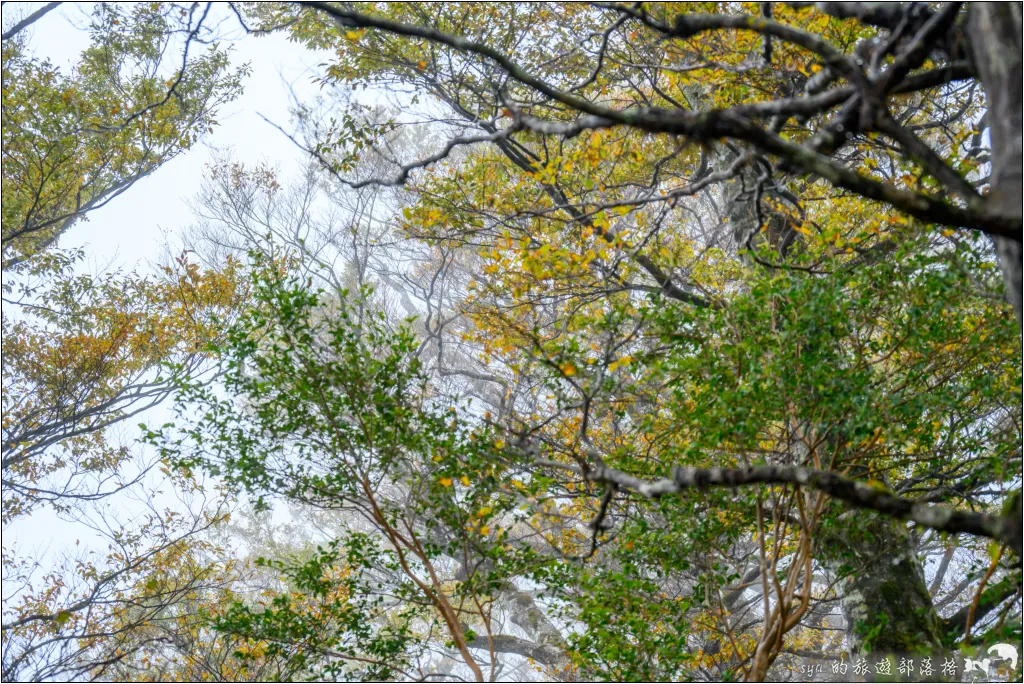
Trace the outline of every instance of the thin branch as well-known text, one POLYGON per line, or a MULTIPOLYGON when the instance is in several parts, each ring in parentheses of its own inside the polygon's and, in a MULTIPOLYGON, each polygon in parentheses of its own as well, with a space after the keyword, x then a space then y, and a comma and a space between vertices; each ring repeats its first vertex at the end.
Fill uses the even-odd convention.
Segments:
MULTIPOLYGON (((687 136, 696 140, 709 141, 730 137, 749 142, 808 173, 817 174, 835 186, 849 190, 863 197, 887 204, 908 215, 936 224, 974 229, 1020 242, 1022 238, 1022 221, 1017 217, 994 214, 980 201, 969 202, 967 207, 961 207, 929 195, 900 189, 838 165, 827 157, 773 133, 729 109, 698 112, 648 108, 612 109, 563 91, 530 73, 502 53, 484 44, 427 27, 411 25, 365 14, 323 2, 303 2, 298 4, 329 14, 345 27, 378 29, 399 35, 422 39, 482 57, 498 65, 513 79, 564 105, 590 116, 585 125, 572 124, 578 132, 584 128, 634 127, 648 132, 687 136)), ((859 87, 866 87, 863 73, 852 67, 849 58, 812 34, 754 17, 705 16, 679 15, 684 17, 675 29, 654 25, 668 35, 683 37, 715 28, 745 28, 767 34, 812 50, 859 87)), ((609 6, 613 8, 639 15, 629 7, 609 6)))

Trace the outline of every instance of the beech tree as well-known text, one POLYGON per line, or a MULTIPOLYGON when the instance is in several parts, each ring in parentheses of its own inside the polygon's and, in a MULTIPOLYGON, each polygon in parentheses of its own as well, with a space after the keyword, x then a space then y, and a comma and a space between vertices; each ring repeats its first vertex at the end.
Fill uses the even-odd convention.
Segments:
POLYGON ((311 48, 333 51, 322 76, 325 104, 298 103, 294 138, 316 164, 295 181, 226 160, 214 166, 195 206, 199 223, 187 238, 203 258, 231 253, 250 297, 203 349, 217 364, 221 385, 178 373, 176 423, 146 432, 167 467, 186 483, 207 475, 247 500, 255 519, 284 504, 304 523, 283 545, 250 543, 259 577, 225 565, 178 613, 172 605, 118 660, 118 677, 352 680, 792 680, 807 662, 898 661, 902 658, 988 657, 996 643, 1021 646, 1022 463, 1020 6, 953 3, 513 3, 232 3, 239 24, 254 35, 279 30, 311 48))
POLYGON ((69 457, 55 460, 80 465, 91 458, 93 471, 115 470, 116 449, 103 446, 102 429, 166 398, 169 387, 152 376, 158 364, 173 361, 187 367, 194 364, 203 339, 209 335, 210 308, 228 308, 234 294, 230 270, 204 273, 182 260, 165 270, 166 280, 76 274, 73 269, 86 256, 79 250, 56 250, 56 242, 67 229, 185 150, 214 123, 215 108, 238 94, 240 73, 229 69, 224 51, 213 48, 198 56, 190 53, 205 36, 201 13, 174 6, 140 5, 127 12, 124 7, 100 3, 89 27, 92 41, 73 75, 27 53, 24 32, 53 7, 45 7, 12 26, 3 36, 3 121, 4 373, 3 467, 5 490, 5 521, 24 505, 8 502, 7 493, 23 498, 30 488, 46 500, 68 499, 71 487, 49 493, 33 484, 56 468, 43 462, 62 449, 69 457), (180 37, 182 54, 168 77, 168 49, 180 37))
POLYGON ((242 412, 207 393, 189 394, 211 407, 199 422, 165 445, 167 457, 187 468, 205 467, 262 501, 272 496, 368 520, 370 537, 341 535, 312 562, 281 568, 302 594, 321 595, 342 567, 364 582, 341 610, 364 617, 321 631, 283 595, 272 612, 241 605, 218 629, 303 652, 296 671, 332 676, 380 676, 372 663, 402 664, 388 675, 494 678, 510 654, 531 657, 556 678, 765 678, 791 654, 936 653, 1020 638, 1009 626, 1019 609, 1020 502, 1020 328, 1002 297, 1013 299, 1021 216, 998 198, 1019 159, 1011 139, 996 153, 994 111, 1015 93, 997 81, 1019 67, 1019 45, 982 55, 971 36, 994 17, 983 6, 765 5, 513 5, 493 6, 303 3, 254 6, 250 27, 284 24, 309 46, 337 48, 325 82, 407 93, 406 107, 389 127, 433 121, 435 153, 392 158, 396 173, 368 179, 353 169, 389 126, 340 116, 306 146, 335 181, 352 186, 404 185, 414 198, 395 221, 398 232, 458 255, 460 314, 435 330, 437 356, 425 357, 408 330, 392 338, 377 323, 352 323, 363 294, 314 295, 287 278, 262 280, 262 306, 223 348, 232 390, 247 400, 242 412), (495 396, 437 382, 452 367, 498 389, 495 396), (947 584, 950 564, 961 553, 967 580, 947 584), (428 653, 434 631, 444 634, 451 656, 428 653))

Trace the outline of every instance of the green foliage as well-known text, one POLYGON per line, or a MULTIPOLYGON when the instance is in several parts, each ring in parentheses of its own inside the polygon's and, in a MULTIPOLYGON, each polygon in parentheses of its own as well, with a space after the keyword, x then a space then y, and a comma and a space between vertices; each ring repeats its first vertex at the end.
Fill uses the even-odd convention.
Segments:
POLYGON ((413 354, 417 343, 407 329, 390 334, 381 315, 372 312, 359 319, 344 300, 336 307, 296 283, 258 280, 254 280, 253 307, 229 332, 224 343, 213 348, 223 358, 225 389, 230 397, 245 396, 246 404, 239 407, 233 399, 214 400, 214 392, 202 386, 189 388, 185 398, 212 404, 191 437, 208 451, 176 461, 185 468, 206 465, 232 485, 254 493, 261 503, 268 493, 303 500, 343 503, 347 498, 364 494, 369 483, 387 474, 408 476, 418 486, 434 488, 429 479, 421 482, 420 473, 404 467, 410 458, 418 465, 426 463, 441 477, 455 460, 449 452, 459 449, 464 436, 452 431, 452 418, 443 414, 421 410, 426 399, 421 363, 413 354))
MULTIPOLYGON (((579 625, 566 644, 577 670, 602 679, 686 678, 715 658, 694 650, 695 638, 713 628, 718 602, 741 577, 740 567, 719 561, 692 566, 715 548, 744 548, 756 527, 757 489, 697 493, 646 504, 634 501, 619 523, 607 562, 580 564, 590 541, 568 529, 548 538, 564 557, 545 557, 516 543, 516 525, 578 510, 566 506, 575 484, 544 476, 488 429, 450 409, 433 393, 408 326, 391 330, 382 316, 359 304, 366 294, 333 300, 264 267, 253 275, 254 308, 232 327, 216 350, 223 362, 225 393, 197 385, 182 394, 185 407, 204 407, 195 426, 178 436, 150 434, 175 466, 212 472, 264 505, 277 498, 335 511, 362 511, 395 547, 414 548, 422 538, 424 566, 470 553, 489 571, 453 584, 452 596, 496 596, 513 577, 533 577, 567 620, 579 625), (702 605, 708 608, 707 624, 685 617, 702 605), (697 582, 679 584, 678 577, 697 571, 697 582)), ((592 411, 626 415, 614 397, 662 387, 659 411, 632 415, 628 430, 607 453, 607 463, 643 478, 658 477, 665 463, 733 465, 774 459, 794 425, 815 425, 804 458, 875 482, 924 488, 938 486, 961 467, 953 456, 969 458, 976 477, 1005 478, 1016 446, 1004 422, 986 418, 1011 409, 1020 393, 1006 364, 1017 341, 1014 324, 1004 309, 964 295, 973 286, 962 263, 984 258, 980 242, 963 241, 954 250, 928 253, 908 242, 897 258, 816 278, 793 270, 749 273, 749 288, 732 299, 727 309, 695 309, 652 297, 644 304, 618 303, 593 326, 543 345, 550 390, 563 392, 566 381, 590 382, 585 341, 596 330, 615 335, 642 319, 661 347, 630 362, 631 378, 592 386, 592 411), (619 305, 637 313, 615 313, 619 305)), ((330 567, 399 571, 406 552, 382 550, 341 563, 338 554, 352 542, 340 540, 309 564, 281 567, 303 602, 338 590, 365 603, 343 608, 364 618, 337 617, 337 629, 320 630, 289 594, 278 596, 267 614, 239 604, 218 627, 254 639, 287 643, 297 668, 311 668, 310 655, 349 642, 352 649, 393 648, 410 659, 420 631, 402 603, 385 611, 362 574, 324 583, 330 567), (406 629, 399 635, 352 630, 359 622, 406 629)), ((844 549, 859 546, 834 503, 815 521, 821 559, 843 563, 844 549), (831 534, 846 535, 844 545, 829 541, 831 534)), ((417 585, 415 572, 391 590, 429 604, 429 587, 417 585)), ((753 646, 743 643, 716 647, 718 658, 753 646)), ((342 666, 331 672, 371 676, 342 666)))
MULTIPOLYGON (((95 385, 101 401, 137 359, 145 370, 192 344, 219 364, 218 384, 176 371, 178 422, 145 433, 183 483, 207 473, 266 515, 288 505, 333 522, 290 554, 258 561, 264 589, 205 595, 187 647, 231 663, 216 676, 347 680, 499 677, 510 653, 552 678, 616 680, 763 679, 793 653, 927 652, 969 636, 976 609, 990 639, 1018 638, 1019 573, 998 534, 949 541, 944 524, 851 510, 850 499, 806 478, 725 487, 708 476, 758 466, 841 479, 848 490, 910 498, 936 516, 935 503, 1003 525, 1020 521, 1022 363, 1019 330, 1003 300, 990 237, 957 228, 968 223, 999 236, 1009 223, 989 213, 983 195, 981 101, 966 80, 959 22, 926 51, 903 49, 923 28, 890 31, 816 7, 715 3, 627 6, 355 3, 314 8, 267 2, 245 6, 245 19, 333 55, 321 84, 400 94, 394 115, 369 112, 351 98, 322 125, 300 110, 312 150, 335 180, 363 174, 370 155, 390 172, 399 131, 419 116, 472 139, 397 172, 410 181, 387 217, 364 186, 352 191, 378 225, 363 244, 417 245, 415 263, 381 266, 379 288, 424 280, 425 320, 396 321, 382 292, 341 290, 352 269, 373 270, 358 248, 331 294, 313 288, 307 272, 330 264, 295 231, 294 251, 276 249, 293 229, 277 226, 278 180, 268 172, 220 166, 217 201, 230 212, 265 195, 268 257, 251 253, 247 307, 235 320, 218 314, 190 328, 174 315, 151 357, 136 339, 119 358, 104 341, 86 340, 123 364, 95 385), (942 581, 953 556, 957 582, 942 581)), ((70 161, 54 168, 52 191, 15 194, 4 215, 5 264, 62 269, 60 257, 43 251, 73 221, 160 161, 186 149, 238 84, 216 48, 195 62, 163 101, 153 64, 174 11, 101 9, 95 34, 120 57, 84 56, 79 93, 49 67, 5 46, 5 104, 30 98, 6 85, 16 71, 53 102, 47 135, 70 161), (105 90, 116 75, 128 83, 117 102, 105 90), (114 174, 92 190, 91 163, 114 174), (120 123, 99 125, 92 119, 125 111, 120 123)), ((42 302, 62 305, 44 320, 78 340, 132 309, 133 296, 180 314, 175 297, 149 294, 150 285, 65 278, 42 302)), ((9 347, 27 386, 56 387, 70 343, 19 327, 21 347, 9 347), (39 348, 52 358, 31 366, 39 348)), ((236 281, 179 264, 207 307, 235 306, 236 281)), ((14 134, 9 172, 5 120, 5 180, 32 148, 14 134)), ((138 314, 138 336, 166 319, 138 314)), ((344 230, 362 240, 359 215, 344 230)), ((17 132, 41 124, 11 119, 17 132)))
POLYGON ((279 679, 285 681, 310 678, 334 681, 379 681, 393 679, 407 667, 409 643, 414 639, 410 626, 416 610, 404 608, 382 620, 386 610, 384 598, 375 594, 375 582, 365 569, 381 565, 383 553, 367 535, 353 534, 341 544, 333 542, 325 549, 320 547, 312 559, 299 564, 265 561, 259 563, 278 568, 293 590, 274 596, 268 604, 253 606, 242 603, 233 603, 211 623, 219 631, 246 639, 244 647, 236 653, 245 669, 247 661, 270 660, 280 662, 279 679))
MULTIPOLYGON (((511 508, 510 498, 502 495, 498 474, 503 466, 490 458, 486 435, 474 432, 430 399, 414 336, 404 327, 389 331, 383 316, 356 304, 367 292, 333 301, 262 266, 253 275, 253 305, 215 348, 222 361, 224 390, 183 382, 179 406, 200 417, 184 433, 148 432, 167 462, 188 472, 198 468, 219 476, 232 488, 249 493, 259 508, 278 498, 364 518, 384 536, 389 546, 378 549, 376 540, 357 534, 335 541, 308 563, 280 566, 294 591, 274 597, 272 607, 258 612, 240 604, 217 623, 219 628, 277 645, 270 655, 290 654, 290 670, 316 669, 338 676, 372 679, 396 673, 424 641, 412 639, 439 619, 435 611, 382 605, 384 594, 405 597, 414 606, 426 603, 445 617, 453 603, 473 602, 465 611, 486 617, 485 605, 508 577, 504 564, 521 571, 516 555, 500 553, 504 532, 490 521, 511 508), (473 572, 461 582, 439 582, 432 564, 458 553, 478 553, 492 562, 488 572, 473 572), (326 628, 323 613, 312 614, 300 607, 315 599, 319 610, 334 610, 326 628), (371 668, 354 668, 352 659, 375 663, 371 668), (343 580, 328 579, 341 571, 343 580)), ((471 639, 472 630, 447 623, 453 638, 471 639)))

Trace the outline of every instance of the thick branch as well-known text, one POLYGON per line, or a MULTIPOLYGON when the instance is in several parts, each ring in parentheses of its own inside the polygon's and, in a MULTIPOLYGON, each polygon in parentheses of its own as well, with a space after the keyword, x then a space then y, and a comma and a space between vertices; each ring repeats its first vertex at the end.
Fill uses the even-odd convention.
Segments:
MULTIPOLYGON (((750 120, 729 109, 698 112, 649 108, 612 109, 558 89, 524 69, 505 55, 487 45, 428 27, 405 24, 339 7, 323 2, 304 2, 300 4, 328 14, 345 27, 372 28, 448 46, 487 59, 506 71, 511 78, 564 105, 590 116, 583 128, 601 128, 628 126, 651 132, 686 136, 697 140, 710 141, 728 137, 746 141, 806 172, 819 175, 832 184, 867 198, 885 203, 904 213, 930 223, 974 229, 1020 242, 1022 237, 1020 217, 992 213, 977 201, 961 207, 924 194, 903 190, 857 173, 834 163, 828 158, 768 131, 750 120)), ((812 49, 855 83, 864 75, 852 68, 846 58, 823 41, 813 42, 813 35, 756 17, 741 17, 746 23, 742 26, 812 49)), ((710 19, 687 16, 682 26, 668 31, 684 32, 697 28, 686 22, 699 21, 701 30, 711 30, 710 19)), ((724 26, 739 19, 719 16, 714 20, 724 26)), ((581 125, 571 124, 579 133, 581 125)))
POLYGON ((506 653, 518 655, 529 658, 544 665, 553 666, 563 664, 568 660, 563 650, 549 644, 536 643, 510 635, 499 634, 490 636, 490 640, 484 635, 479 636, 467 645, 471 648, 487 650, 492 647, 495 653, 506 653))
POLYGON ((1020 516, 1002 516, 958 510, 949 507, 920 503, 832 472, 792 466, 755 466, 739 468, 708 468, 676 467, 672 477, 650 482, 611 468, 599 467, 582 472, 577 467, 552 461, 543 461, 539 464, 579 473, 589 481, 611 483, 650 498, 657 498, 668 494, 679 493, 691 488, 734 487, 755 484, 790 484, 808 487, 821 491, 854 507, 872 510, 895 518, 912 521, 922 526, 948 533, 965 533, 994 539, 1007 544, 1020 556, 1022 543, 1022 522, 1020 516))
POLYGON ((40 19, 45 15, 63 3, 59 2, 49 2, 36 11, 32 13, 15 24, 7 31, 2 33, 2 40, 7 41, 40 19))
MULTIPOLYGON (((988 587, 982 594, 974 613, 974 619, 975 623, 994 610, 1007 599, 1021 591, 1021 577, 1008 576, 994 585, 988 587)), ((963 635, 971 608, 971 603, 962 608, 942 623, 942 635, 951 642, 957 639, 963 635)))
MULTIPOLYGON (((854 18, 863 23, 891 30, 895 30, 907 17, 908 8, 903 3, 883 2, 790 2, 791 6, 799 8, 813 6, 820 11, 837 18, 844 19, 854 18)), ((930 11, 925 10, 920 13, 917 23, 922 23, 930 15, 930 11)))

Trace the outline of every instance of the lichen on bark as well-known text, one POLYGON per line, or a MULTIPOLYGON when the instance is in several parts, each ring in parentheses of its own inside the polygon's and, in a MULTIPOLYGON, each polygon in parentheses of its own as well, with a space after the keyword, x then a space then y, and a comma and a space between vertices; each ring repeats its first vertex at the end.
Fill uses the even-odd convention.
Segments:
POLYGON ((915 553, 913 541, 904 524, 872 514, 861 512, 850 512, 840 516, 839 524, 822 544, 822 549, 838 579, 838 587, 851 653, 875 652, 908 654, 937 652, 941 646, 939 618, 928 590, 922 566, 915 553))

